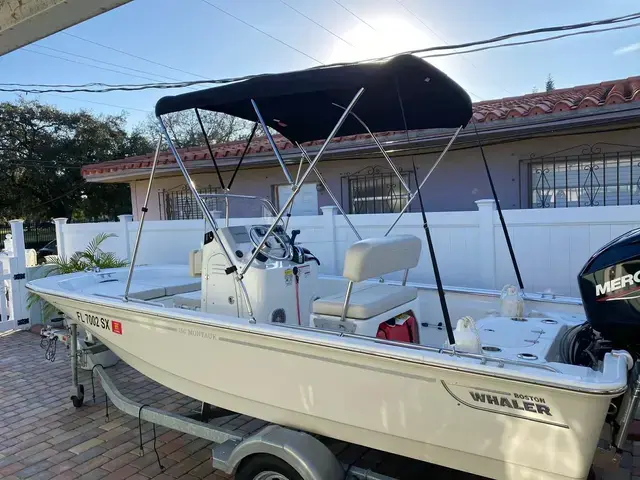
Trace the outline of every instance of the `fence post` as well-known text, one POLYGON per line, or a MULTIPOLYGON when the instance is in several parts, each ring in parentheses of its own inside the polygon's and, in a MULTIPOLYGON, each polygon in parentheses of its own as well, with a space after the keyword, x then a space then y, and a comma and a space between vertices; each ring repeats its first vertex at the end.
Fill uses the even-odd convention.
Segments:
POLYGON ((496 208, 494 199, 482 199, 475 202, 478 209, 479 243, 479 259, 481 266, 481 288, 496 289, 496 265, 494 220, 496 208))
POLYGON ((67 218, 62 217, 60 218, 55 218, 54 220, 56 235, 57 256, 61 257, 66 257, 66 254, 64 242, 64 234, 63 229, 68 220, 67 218))
POLYGON ((10 272, 11 276, 10 285, 10 293, 11 311, 17 327, 27 330, 30 326, 29 314, 26 305, 27 298, 26 283, 26 261, 23 224, 25 220, 9 220, 12 234, 13 252, 13 257, 10 261, 10 272))
POLYGON ((338 212, 337 206, 331 205, 320 207, 322 214, 321 220, 323 227, 323 231, 328 237, 332 245, 331 254, 331 259, 328 265, 328 273, 332 275, 339 275, 337 258, 338 256, 338 248, 336 234, 336 216, 338 212))
POLYGON ((122 215, 118 215, 118 220, 122 223, 123 229, 123 237, 125 244, 125 248, 126 256, 127 260, 131 260, 131 250, 129 230, 129 223, 133 221, 133 215, 129 214, 124 214, 122 215))

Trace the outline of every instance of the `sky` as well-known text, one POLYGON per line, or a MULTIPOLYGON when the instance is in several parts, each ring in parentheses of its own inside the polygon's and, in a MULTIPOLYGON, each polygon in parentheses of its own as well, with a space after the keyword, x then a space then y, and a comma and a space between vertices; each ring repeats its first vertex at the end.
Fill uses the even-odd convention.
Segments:
MULTIPOLYGON (((440 0, 248 0, 135 0, 130 3, 51 36, 0 58, 0 83, 79 84, 94 82, 113 83, 139 83, 209 79, 294 70, 339 61, 352 61, 396 53, 411 49, 478 40, 520 30, 595 20, 633 13, 639 10, 637 0, 610 0, 603 9, 602 0, 440 0), (227 15, 213 6, 221 8, 234 16, 227 15)), ((534 87, 543 90, 547 76, 551 73, 557 89, 640 75, 640 27, 625 30, 581 36, 540 44, 499 49, 431 60, 434 64, 463 86, 475 102, 531 93, 534 87)), ((127 113, 129 129, 148 117, 159 97, 187 90, 127 92, 27 95, 66 110, 84 109, 107 114, 127 113)), ((0 93, 0 101, 17 99, 16 94, 0 93)))

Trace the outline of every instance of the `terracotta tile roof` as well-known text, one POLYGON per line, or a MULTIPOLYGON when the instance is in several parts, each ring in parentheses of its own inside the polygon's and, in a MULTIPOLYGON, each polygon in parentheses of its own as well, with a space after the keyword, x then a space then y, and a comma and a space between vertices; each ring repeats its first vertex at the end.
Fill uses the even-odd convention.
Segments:
MULTIPOLYGON (((479 102, 473 105, 473 119, 478 123, 486 123, 516 118, 533 117, 590 108, 598 108, 611 105, 640 101, 640 76, 576 87, 495 100, 479 102)), ((87 165, 82 168, 82 176, 87 177, 116 173, 128 170, 150 168, 153 160, 153 153, 145 155, 87 165)), ((236 158, 241 155, 245 145, 245 141, 237 141, 212 146, 216 159, 236 158)), ((192 147, 178 150, 185 162, 210 159, 210 155, 206 147, 192 147)), ((254 155, 271 152, 270 147, 265 138, 253 141, 247 155, 254 155)), ((281 152, 296 147, 281 136, 277 135, 273 138, 281 152)), ((353 135, 334 138, 333 143, 340 143, 366 139, 369 135, 353 135)), ((170 152, 161 152, 158 165, 174 164, 175 160, 170 152)), ((399 132, 377 133, 378 137, 390 136, 399 132)), ((304 144, 310 146, 321 144, 320 140, 304 144)))

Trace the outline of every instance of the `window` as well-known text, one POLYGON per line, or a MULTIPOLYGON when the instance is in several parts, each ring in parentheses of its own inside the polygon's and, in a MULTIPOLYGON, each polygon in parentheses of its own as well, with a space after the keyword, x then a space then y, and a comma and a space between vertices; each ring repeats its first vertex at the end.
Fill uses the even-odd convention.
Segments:
MULTIPOLYGON (((175 189, 163 190, 159 193, 159 199, 161 219, 166 220, 202 219, 203 215, 194 196, 187 186, 182 186, 175 189)), ((202 198, 210 211, 224 211, 224 203, 223 199, 215 198, 202 198)), ((218 188, 209 186, 207 187, 198 189, 199 194, 205 194, 218 193, 218 188)))
POLYGON ((528 164, 528 172, 530 176, 530 207, 535 208, 551 208, 640 204, 640 150, 602 153, 601 148, 585 146, 578 155, 535 157, 528 164))
MULTIPOLYGON (((341 177, 342 197, 342 204, 349 214, 392 213, 400 212, 407 203, 409 198, 409 194, 402 185, 395 173, 390 169, 373 165, 352 174, 348 173, 341 177)), ((407 185, 411 188, 411 179, 410 174, 399 171, 407 185)))
MULTIPOLYGON (((299 192, 293 202, 290 212, 293 215, 318 215, 318 198, 317 183, 305 183, 300 186, 299 192)), ((291 195, 292 190, 290 185, 276 185, 275 188, 275 192, 277 199, 276 203, 278 207, 278 210, 282 209, 291 195)))

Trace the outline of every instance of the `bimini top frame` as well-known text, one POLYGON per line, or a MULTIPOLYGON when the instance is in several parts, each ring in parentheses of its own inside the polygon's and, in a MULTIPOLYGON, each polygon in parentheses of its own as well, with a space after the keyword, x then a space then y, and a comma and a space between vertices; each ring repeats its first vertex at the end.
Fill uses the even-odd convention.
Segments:
MULTIPOLYGON (((470 120, 472 113, 470 98, 462 88, 440 71, 422 59, 411 55, 401 55, 385 61, 322 67, 287 73, 255 76, 250 79, 191 93, 161 98, 156 105, 156 113, 163 133, 180 169, 206 220, 212 225, 214 238, 219 241, 216 221, 196 187, 170 137, 162 119, 162 115, 190 109, 201 110, 220 112, 255 122, 248 142, 251 142, 258 124, 260 124, 292 189, 291 195, 275 217, 273 223, 250 259, 240 269, 220 241, 228 265, 226 272, 235 276, 247 306, 250 319, 255 322, 247 293, 242 280, 244 275, 261 250, 268 237, 289 210, 301 186, 312 172, 316 174, 358 238, 361 238, 317 168, 317 164, 338 132, 342 135, 369 134, 400 179, 401 184, 409 193, 409 201, 418 193, 410 191, 391 159, 375 136, 375 132, 404 131, 418 129, 455 128, 455 133, 438 161, 443 157, 461 130, 470 120), (300 170, 294 181, 269 130, 273 129, 298 146, 302 156, 300 166, 308 162, 306 169, 300 170), (312 160, 301 143, 321 139, 325 139, 312 160)), ((134 260, 147 207, 145 201, 133 256, 134 260)), ((223 189, 229 197, 230 182, 225 186, 214 158, 213 159, 223 189)), ((232 177, 234 177, 246 153, 246 148, 232 177)), ((147 188, 151 190, 154 168, 147 188)), ((132 264, 128 282, 134 269, 132 264)))

